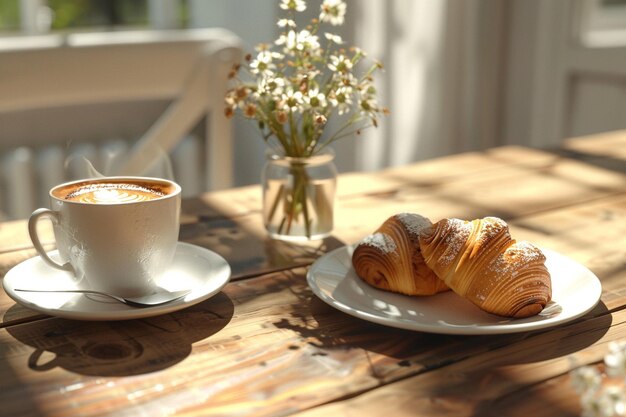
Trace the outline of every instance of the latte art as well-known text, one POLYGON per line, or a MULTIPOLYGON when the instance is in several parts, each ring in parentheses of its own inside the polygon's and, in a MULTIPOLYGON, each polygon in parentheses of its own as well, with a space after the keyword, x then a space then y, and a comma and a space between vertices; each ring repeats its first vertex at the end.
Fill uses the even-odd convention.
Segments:
POLYGON ((36 210, 29 219, 28 230, 35 249, 46 265, 73 275, 87 288, 126 297, 133 297, 150 294, 157 290, 157 280, 169 267, 177 251, 180 225, 181 201, 181 187, 173 181, 159 178, 131 176, 94 177, 58 184, 49 191, 51 209, 43 208, 36 210), (58 257, 54 259, 49 257, 38 236, 37 223, 44 218, 48 218, 54 222, 54 236, 58 250, 58 257))
POLYGON ((113 204, 137 202, 156 199, 167 195, 159 190, 137 184, 127 183, 89 183, 81 186, 70 191, 64 198, 65 200, 84 203, 99 204, 113 204))

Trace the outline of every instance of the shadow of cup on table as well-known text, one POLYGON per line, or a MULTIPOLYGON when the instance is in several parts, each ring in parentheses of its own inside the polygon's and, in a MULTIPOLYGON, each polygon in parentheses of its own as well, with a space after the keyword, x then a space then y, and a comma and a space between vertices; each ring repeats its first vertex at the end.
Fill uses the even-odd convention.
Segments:
MULTIPOLYGON (((58 367, 78 374, 94 376, 122 376, 137 375, 162 370, 182 361, 191 353, 193 343, 207 338, 217 333, 229 323, 233 316, 234 306, 230 298, 222 292, 211 299, 185 309, 164 315, 135 320, 103 322, 69 320, 53 318, 7 327, 7 332, 17 340, 36 349, 28 356, 28 368, 37 371, 47 371, 58 367)), ((5 315, 4 320, 10 319, 12 307, 5 315)))

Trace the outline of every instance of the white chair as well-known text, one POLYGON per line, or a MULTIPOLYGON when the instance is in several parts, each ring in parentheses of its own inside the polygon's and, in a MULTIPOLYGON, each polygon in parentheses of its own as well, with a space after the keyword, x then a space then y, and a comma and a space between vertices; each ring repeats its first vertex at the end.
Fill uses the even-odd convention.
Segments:
POLYGON ((142 174, 163 152, 170 153, 178 146, 172 158, 178 158, 179 172, 200 181, 189 187, 195 191, 232 187, 233 175, 232 123, 223 116, 223 99, 227 86, 227 74, 241 56, 240 40, 233 34, 223 29, 192 29, 169 31, 143 31, 69 34, 0 39, 0 212, 7 212, 9 218, 24 218, 42 202, 42 195, 52 184, 71 178, 71 169, 64 165, 73 152, 108 167, 108 174, 142 174), (205 133, 198 149, 179 142, 197 130, 205 133), (111 151, 119 155, 114 160, 102 161, 111 151), (187 158, 194 158, 199 169, 192 169, 195 165, 187 158), (205 116, 205 126, 200 125, 205 116))

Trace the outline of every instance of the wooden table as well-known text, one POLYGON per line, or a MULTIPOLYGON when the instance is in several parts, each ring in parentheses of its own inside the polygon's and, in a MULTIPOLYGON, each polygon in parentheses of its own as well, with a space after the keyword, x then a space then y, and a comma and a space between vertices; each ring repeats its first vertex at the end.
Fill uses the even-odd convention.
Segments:
MULTIPOLYGON (((548 152, 513 146, 457 155, 379 172, 349 174, 340 176, 334 237, 305 246, 269 241, 261 226, 259 188, 251 187, 211 193, 184 202, 180 239, 215 251, 225 257, 233 268, 233 280, 216 297, 176 313, 140 320, 116 322, 86 322, 47 317, 16 304, 0 290, 0 416, 154 416, 173 415, 196 416, 328 416, 554 416, 579 415, 578 395, 571 389, 569 371, 576 366, 601 363, 609 342, 626 338, 626 131, 568 140, 562 149, 548 152), (407 211, 420 213, 435 221, 444 217, 476 218, 494 214, 507 220, 516 238, 529 240, 562 253, 590 268, 602 281, 603 290, 600 304, 582 318, 555 328, 526 333, 486 336, 451 336, 401 330, 367 322, 342 313, 319 300, 305 283, 306 268, 325 251, 361 240, 392 214, 407 211)), ((0 224, 0 275, 34 254, 23 220, 0 224)))

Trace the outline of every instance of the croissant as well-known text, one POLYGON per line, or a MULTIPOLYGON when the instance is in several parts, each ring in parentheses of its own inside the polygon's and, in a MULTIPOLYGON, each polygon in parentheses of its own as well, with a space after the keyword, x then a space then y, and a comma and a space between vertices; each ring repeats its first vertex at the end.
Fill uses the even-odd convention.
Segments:
POLYGON ((457 219, 443 219, 421 233, 419 242, 426 264, 454 291, 487 312, 502 316, 520 318, 539 314, 551 298, 551 280, 550 275, 544 263, 546 258, 540 250, 529 242, 517 242, 511 238, 508 226, 503 220, 493 217, 487 217, 469 222, 457 219))
POLYGON ((430 220, 414 213, 401 213, 388 218, 373 234, 368 236, 357 245, 353 253, 352 262, 357 275, 367 283, 379 289, 409 295, 431 295, 449 289, 424 262, 419 245, 419 237, 422 231, 432 226, 430 220))

